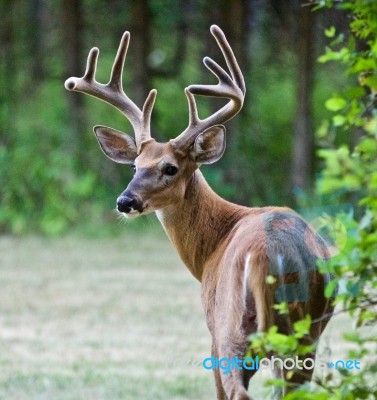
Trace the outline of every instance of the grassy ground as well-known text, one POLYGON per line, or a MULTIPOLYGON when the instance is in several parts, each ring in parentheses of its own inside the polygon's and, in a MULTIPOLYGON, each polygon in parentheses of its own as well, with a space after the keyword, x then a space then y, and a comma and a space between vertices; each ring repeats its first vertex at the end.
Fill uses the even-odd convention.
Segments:
MULTIPOLYGON (((180 262, 162 230, 146 226, 143 233, 132 231, 127 226, 119 229, 124 231, 122 237, 85 239, 73 235, 62 239, 26 238, 21 239, 5 237, 0 239, 0 399, 14 400, 137 399, 213 399, 215 395, 212 373, 199 366, 181 364, 189 361, 198 364, 210 353, 210 340, 200 302, 200 286, 180 262)), ((338 322, 335 329, 330 329, 324 342, 329 343, 334 354, 341 354, 342 348, 338 322)), ((268 398, 260 389, 262 376, 257 376, 250 392, 259 394, 260 399, 268 398)))

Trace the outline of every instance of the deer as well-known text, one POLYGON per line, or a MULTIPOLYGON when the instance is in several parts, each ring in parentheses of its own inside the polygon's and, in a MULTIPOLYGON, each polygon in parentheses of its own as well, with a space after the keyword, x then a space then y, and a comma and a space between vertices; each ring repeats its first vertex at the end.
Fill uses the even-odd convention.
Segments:
MULTIPOLYGON (((201 299, 212 341, 211 354, 218 359, 245 356, 249 345, 248 337, 254 332, 266 332, 272 325, 277 325, 280 332, 291 334, 293 323, 310 314, 313 322, 308 337, 311 343, 318 340, 330 319, 333 310, 331 301, 323 295, 329 277, 317 269, 317 262, 329 259, 329 253, 324 240, 294 211, 287 207, 248 207, 232 203, 222 198, 212 190, 200 170, 200 166, 218 161, 224 153, 226 145, 226 129, 224 124, 239 113, 243 105, 246 91, 245 81, 233 51, 221 29, 213 24, 210 30, 225 59, 227 70, 209 57, 203 58, 204 66, 219 79, 217 84, 191 85, 184 90, 188 102, 189 120, 187 128, 176 137, 164 143, 156 141, 151 135, 151 116, 157 93, 154 88, 150 91, 142 107, 138 107, 123 91, 122 76, 130 38, 129 31, 123 34, 113 65, 109 82, 103 85, 95 80, 99 48, 92 48, 89 53, 85 72, 82 78, 72 77, 65 81, 65 89, 87 94, 106 102, 120 111, 130 122, 134 131, 134 137, 113 128, 98 125, 93 128, 100 147, 105 155, 114 162, 131 165, 134 173, 132 180, 116 200, 116 209, 123 216, 130 219, 154 212, 186 267, 201 284, 201 299), (222 98, 227 102, 216 111, 202 120, 199 116, 195 96, 222 98), (280 315, 273 305, 286 300, 288 307, 288 315, 280 315), (266 278, 271 275, 278 279, 271 285, 266 278)), ((228 375, 214 368, 217 399, 241 400, 252 399, 247 387, 256 370, 234 368, 228 375)), ((290 376, 291 385, 298 385, 311 379, 312 369, 305 369, 290 376)), ((287 380, 287 370, 273 372, 287 380)), ((277 399, 285 393, 277 391, 277 399)))

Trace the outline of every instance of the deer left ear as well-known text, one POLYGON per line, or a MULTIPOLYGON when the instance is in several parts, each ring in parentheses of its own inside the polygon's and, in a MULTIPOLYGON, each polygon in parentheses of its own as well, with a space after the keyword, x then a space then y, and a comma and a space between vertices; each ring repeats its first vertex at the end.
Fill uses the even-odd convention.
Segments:
POLYGON ((226 145, 226 128, 222 125, 216 125, 209 128, 198 135, 190 151, 190 156, 196 163, 201 164, 209 164, 213 163, 217 161, 221 158, 224 153, 226 145))
POLYGON ((137 156, 137 148, 134 139, 128 135, 124 133, 108 127, 102 126, 95 126, 94 131, 100 146, 105 155, 113 161, 124 164, 132 164, 137 156))

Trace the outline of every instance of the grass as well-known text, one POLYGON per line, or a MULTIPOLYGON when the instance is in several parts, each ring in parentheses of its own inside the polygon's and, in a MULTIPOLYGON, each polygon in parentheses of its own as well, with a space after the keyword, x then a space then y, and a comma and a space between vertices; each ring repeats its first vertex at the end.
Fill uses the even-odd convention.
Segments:
POLYGON ((131 232, 126 228, 124 237, 88 240, 78 237, 69 237, 61 239, 30 238, 22 239, 4 237, 0 242, 0 399, 197 399, 215 397, 211 373, 205 373, 199 368, 172 368, 166 360, 176 360, 180 357, 201 360, 209 354, 210 341, 200 303, 200 286, 184 268, 161 230, 147 229, 147 233, 131 232))
MULTIPOLYGON (((215 399, 215 388, 211 371, 204 370, 199 364, 210 353, 210 339, 200 301, 200 286, 184 267, 161 229, 148 225, 142 230, 130 230, 130 226, 119 228, 125 233, 118 237, 86 239, 77 235, 59 239, 2 237, 0 244, 0 399, 14 400, 137 399, 215 399), (183 365, 184 361, 190 361, 197 365, 183 365)), ((331 340, 332 351, 339 355, 344 350, 340 338, 339 321, 328 332, 324 342, 331 340)), ((263 400, 267 396, 260 387, 265 374, 257 374, 251 385, 250 393, 263 400)))

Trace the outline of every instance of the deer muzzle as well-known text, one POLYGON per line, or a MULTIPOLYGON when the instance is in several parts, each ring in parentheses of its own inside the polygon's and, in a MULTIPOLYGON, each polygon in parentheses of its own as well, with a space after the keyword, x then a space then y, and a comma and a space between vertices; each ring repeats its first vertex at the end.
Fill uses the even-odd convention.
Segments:
POLYGON ((126 191, 127 192, 123 193, 118 197, 117 202, 117 210, 122 213, 129 214, 133 212, 137 212, 141 213, 143 210, 143 204, 141 200, 135 195, 126 191))

